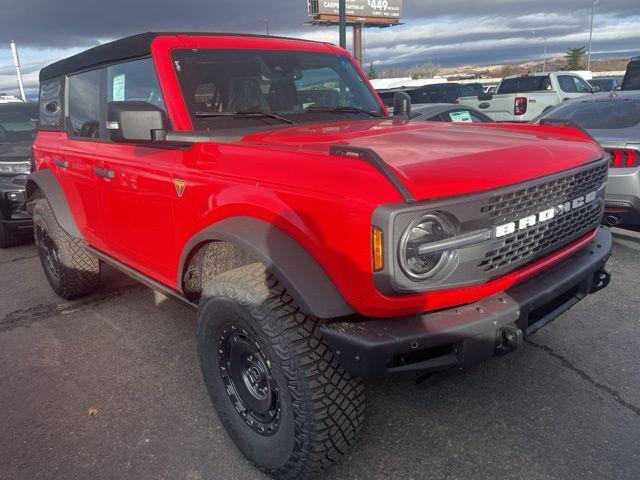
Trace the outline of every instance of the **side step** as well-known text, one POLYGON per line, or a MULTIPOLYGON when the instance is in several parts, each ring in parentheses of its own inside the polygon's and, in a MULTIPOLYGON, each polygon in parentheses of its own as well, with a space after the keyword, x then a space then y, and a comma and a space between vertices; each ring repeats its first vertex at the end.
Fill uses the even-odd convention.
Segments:
POLYGON ((198 308, 198 303, 190 300, 179 292, 151 278, 135 269, 104 253, 92 247, 87 245, 86 250, 101 260, 135 280, 156 291, 168 297, 179 301, 189 306, 195 310, 198 308))

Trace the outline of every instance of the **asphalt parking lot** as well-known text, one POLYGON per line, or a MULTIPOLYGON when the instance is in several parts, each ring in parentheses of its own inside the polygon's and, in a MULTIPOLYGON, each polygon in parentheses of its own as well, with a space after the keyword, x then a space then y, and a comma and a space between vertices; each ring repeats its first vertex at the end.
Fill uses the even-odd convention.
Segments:
MULTIPOLYGON (((68 304, 54 295, 46 282, 32 244, 0 252, 0 479, 264 479, 237 450, 217 420, 202 382, 196 356, 194 312, 112 271, 106 271, 104 287, 90 298, 68 304)), ((590 297, 532 336, 521 349, 505 357, 493 359, 473 371, 421 391, 409 380, 367 382, 368 416, 359 447, 323 477, 329 479, 492 479, 638 479, 640 468, 640 234, 617 229, 613 257, 608 266, 614 275, 610 288, 590 297)))

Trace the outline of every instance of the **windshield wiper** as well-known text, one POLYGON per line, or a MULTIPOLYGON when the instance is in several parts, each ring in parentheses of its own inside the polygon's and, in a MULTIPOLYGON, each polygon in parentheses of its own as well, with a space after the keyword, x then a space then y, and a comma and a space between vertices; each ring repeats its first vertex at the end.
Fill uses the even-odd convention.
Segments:
POLYGON ((306 112, 315 112, 338 113, 360 113, 368 115, 370 117, 384 117, 381 113, 370 111, 353 106, 339 106, 335 107, 317 106, 312 105, 306 108, 306 112))
POLYGON ((195 117, 257 117, 265 117, 274 119, 290 124, 295 124, 295 122, 291 120, 269 112, 259 111, 226 112, 206 112, 200 111, 195 113, 195 117))

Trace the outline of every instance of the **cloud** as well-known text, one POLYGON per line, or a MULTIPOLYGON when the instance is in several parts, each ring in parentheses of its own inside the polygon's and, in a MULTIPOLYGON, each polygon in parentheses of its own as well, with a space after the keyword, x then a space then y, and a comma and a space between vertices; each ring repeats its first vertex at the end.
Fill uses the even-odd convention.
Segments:
MULTIPOLYGON (((303 26, 308 19, 305 0, 255 1, 251 0, 74 0, 24 0, 4 2, 0 18, 0 91, 15 83, 8 44, 13 39, 18 42, 25 68, 25 77, 34 78, 31 70, 55 60, 105 41, 145 31, 215 31, 264 33, 267 19, 272 33, 337 42, 337 28, 303 26)), ((440 0, 404 0, 404 25, 386 29, 365 29, 365 62, 375 61, 382 65, 409 65, 432 61, 446 65, 513 62, 541 58, 544 37, 548 38, 549 55, 561 54, 568 48, 587 44, 591 3, 587 0, 539 0, 532 2, 517 0, 459 0, 455 2, 444 2, 440 0)), ((628 56, 640 53, 640 13, 637 0, 608 0, 598 5, 594 33, 594 56, 612 54, 628 56)))

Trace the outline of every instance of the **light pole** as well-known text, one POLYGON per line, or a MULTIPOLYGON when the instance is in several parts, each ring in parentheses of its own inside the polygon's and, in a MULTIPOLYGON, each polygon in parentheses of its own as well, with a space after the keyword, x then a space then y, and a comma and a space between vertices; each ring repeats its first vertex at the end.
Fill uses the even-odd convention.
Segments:
POLYGON ((546 36, 544 36, 544 48, 543 65, 542 72, 544 73, 546 70, 547 49, 547 41, 548 37, 546 36))
POLYGON ((588 55, 587 70, 590 70, 591 57, 592 43, 592 37, 593 27, 594 17, 595 7, 599 2, 599 0, 592 0, 592 8, 590 25, 589 38, 588 55))
POLYGON ((266 29, 266 35, 268 36, 270 35, 269 22, 271 22, 267 19, 262 21, 264 22, 266 29))
POLYGON ((26 97, 24 88, 22 78, 19 59, 16 45, 14 41, 10 41, 10 45, 13 57, 14 65, 15 65, 18 82, 20 94, 22 99, 22 101, 26 102, 26 97))

